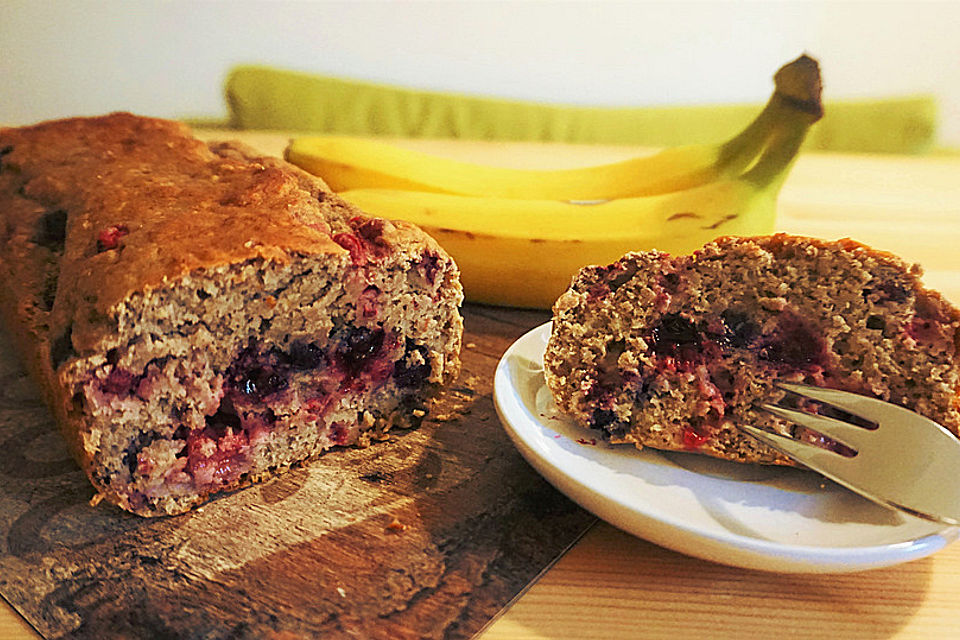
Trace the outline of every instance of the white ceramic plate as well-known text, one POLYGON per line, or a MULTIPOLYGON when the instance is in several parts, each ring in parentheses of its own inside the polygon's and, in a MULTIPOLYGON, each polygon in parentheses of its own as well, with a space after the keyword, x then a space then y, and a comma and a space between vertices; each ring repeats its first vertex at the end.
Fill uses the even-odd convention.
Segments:
POLYGON ((770 571, 816 573, 849 572, 888 566, 924 557, 946 546, 960 535, 960 528, 931 523, 882 508, 812 472, 795 469, 735 464, 693 454, 638 450, 630 445, 608 445, 595 432, 579 427, 558 413, 543 377, 542 358, 551 327, 549 323, 527 333, 507 350, 496 369, 494 395, 499 417, 519 451, 536 470, 567 496, 609 523, 646 540, 686 554, 729 565, 770 571))

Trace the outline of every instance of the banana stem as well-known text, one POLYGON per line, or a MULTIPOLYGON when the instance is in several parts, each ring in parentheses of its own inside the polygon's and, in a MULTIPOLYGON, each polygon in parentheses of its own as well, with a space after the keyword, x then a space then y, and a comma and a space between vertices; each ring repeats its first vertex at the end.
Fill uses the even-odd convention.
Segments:
MULTIPOLYGON (((753 162, 757 155, 768 143, 778 125, 800 114, 804 115, 811 125, 822 117, 821 86, 819 67, 816 61, 808 56, 804 55, 784 66, 774 75, 775 90, 762 111, 742 132, 721 146, 719 156, 719 164, 725 169, 746 158, 753 162)), ((748 161, 740 170, 748 168, 748 161)))
POLYGON ((787 126, 775 128, 772 132, 772 137, 769 143, 754 166, 741 176, 742 180, 752 183, 762 190, 771 189, 776 193, 781 188, 786 178, 812 123, 808 114, 794 114, 793 121, 787 126))

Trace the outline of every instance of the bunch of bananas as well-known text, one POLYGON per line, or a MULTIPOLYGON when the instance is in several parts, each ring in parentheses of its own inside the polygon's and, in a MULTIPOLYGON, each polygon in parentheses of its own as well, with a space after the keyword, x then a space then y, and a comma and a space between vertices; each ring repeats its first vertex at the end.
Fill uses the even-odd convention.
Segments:
POLYGON ((459 264, 468 301, 532 308, 549 308, 583 265, 611 263, 626 252, 655 249, 671 253, 686 253, 721 235, 752 235, 773 231, 777 197, 810 126, 822 116, 819 65, 804 55, 776 72, 774 93, 758 117, 736 136, 722 144, 675 147, 656 154, 600 166, 561 170, 523 170, 477 165, 436 157, 369 140, 329 136, 296 138, 286 150, 286 159, 320 177, 335 191, 369 214, 413 222, 435 238, 459 264))

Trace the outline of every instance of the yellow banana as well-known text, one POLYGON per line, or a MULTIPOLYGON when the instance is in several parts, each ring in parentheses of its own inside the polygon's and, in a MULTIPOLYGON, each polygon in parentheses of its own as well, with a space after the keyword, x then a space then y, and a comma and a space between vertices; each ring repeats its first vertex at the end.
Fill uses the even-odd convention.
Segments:
POLYGON ((656 249, 672 253, 686 253, 721 235, 749 235, 773 232, 777 195, 809 126, 809 119, 777 133, 757 163, 740 177, 721 180, 687 190, 665 194, 612 200, 596 204, 576 204, 562 201, 491 198, 384 189, 361 189, 342 192, 344 198, 371 214, 414 222, 437 240, 459 264, 466 297, 474 302, 547 309, 569 285, 571 278, 583 265, 610 263, 629 251, 656 249))
POLYGON ((336 136, 303 137, 292 141, 285 153, 287 160, 322 178, 336 192, 370 187, 503 198, 573 200, 610 199, 660 194, 692 188, 724 178, 738 175, 754 163, 776 128, 800 112, 809 112, 812 107, 819 109, 820 78, 817 63, 806 55, 779 69, 775 77, 775 91, 759 116, 739 134, 723 144, 679 146, 654 154, 615 163, 572 169, 550 170, 528 170, 479 165, 430 155, 371 140, 336 136))

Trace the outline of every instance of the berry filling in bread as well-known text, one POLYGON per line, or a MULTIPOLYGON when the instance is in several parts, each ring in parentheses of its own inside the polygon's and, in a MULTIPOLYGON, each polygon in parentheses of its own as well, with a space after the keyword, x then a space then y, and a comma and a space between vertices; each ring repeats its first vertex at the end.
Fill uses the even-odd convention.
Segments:
POLYGON ((735 423, 769 427, 850 456, 851 451, 836 441, 790 425, 757 409, 760 403, 783 401, 826 413, 830 411, 775 389, 777 379, 852 391, 891 401, 925 414, 955 432, 960 431, 960 355, 960 313, 939 296, 920 287, 917 270, 892 257, 849 242, 830 243, 776 235, 771 238, 721 240, 690 256, 674 257, 659 253, 629 254, 610 266, 585 268, 554 308, 554 327, 545 358, 546 378, 560 408, 588 427, 601 430, 613 441, 665 449, 698 452, 732 460, 789 464, 782 456, 737 431, 735 423))
MULTIPOLYGON (((363 444, 395 424, 414 424, 424 390, 445 377, 443 355, 431 344, 441 344, 446 333, 434 318, 413 323, 403 317, 404 309, 428 305, 440 290, 441 280, 429 257, 414 257, 408 271, 374 272, 357 266, 352 252, 346 274, 317 281, 317 272, 293 276, 272 294, 250 304, 249 309, 263 315, 223 317, 219 305, 230 295, 200 287, 191 293, 202 309, 213 311, 202 324, 178 328, 172 335, 153 335, 132 340, 128 348, 116 347, 76 387, 75 404, 104 425, 98 444, 105 452, 118 451, 121 465, 106 465, 101 480, 136 510, 152 509, 187 496, 215 493, 336 446, 363 444), (234 336, 246 336, 229 357, 194 348, 180 334, 195 333, 201 343, 209 342, 209 325, 253 324, 234 336), (303 329, 311 308, 296 295, 315 290, 307 299, 325 299, 332 326, 320 334, 303 329), (431 275, 435 283, 416 293, 403 289, 405 281, 428 281, 431 275), (394 298, 382 295, 383 289, 401 294, 394 298), (171 351, 185 351, 179 355, 151 355, 171 351), (132 428, 148 422, 150 429, 132 428)), ((219 338, 220 348, 236 340, 219 338)), ((164 309, 170 302, 165 295, 159 306, 164 309)), ((183 299, 180 291, 168 295, 183 299)))
POLYGON ((260 450, 275 445, 277 439, 307 424, 318 449, 355 444, 384 417, 368 410, 359 410, 361 399, 380 395, 403 399, 427 383, 433 369, 422 346, 402 343, 395 334, 362 326, 342 330, 323 346, 314 342, 295 342, 285 351, 252 341, 222 373, 184 374, 165 362, 151 362, 139 376, 116 365, 104 379, 93 378, 83 388, 86 401, 97 410, 137 411, 151 402, 151 395, 162 395, 175 386, 188 390, 199 403, 192 409, 176 404, 170 411, 182 424, 165 437, 157 431, 136 435, 124 450, 120 482, 133 488, 130 500, 140 502, 186 491, 212 492, 229 485, 251 470, 260 450), (184 420, 192 410, 193 420, 184 420))

